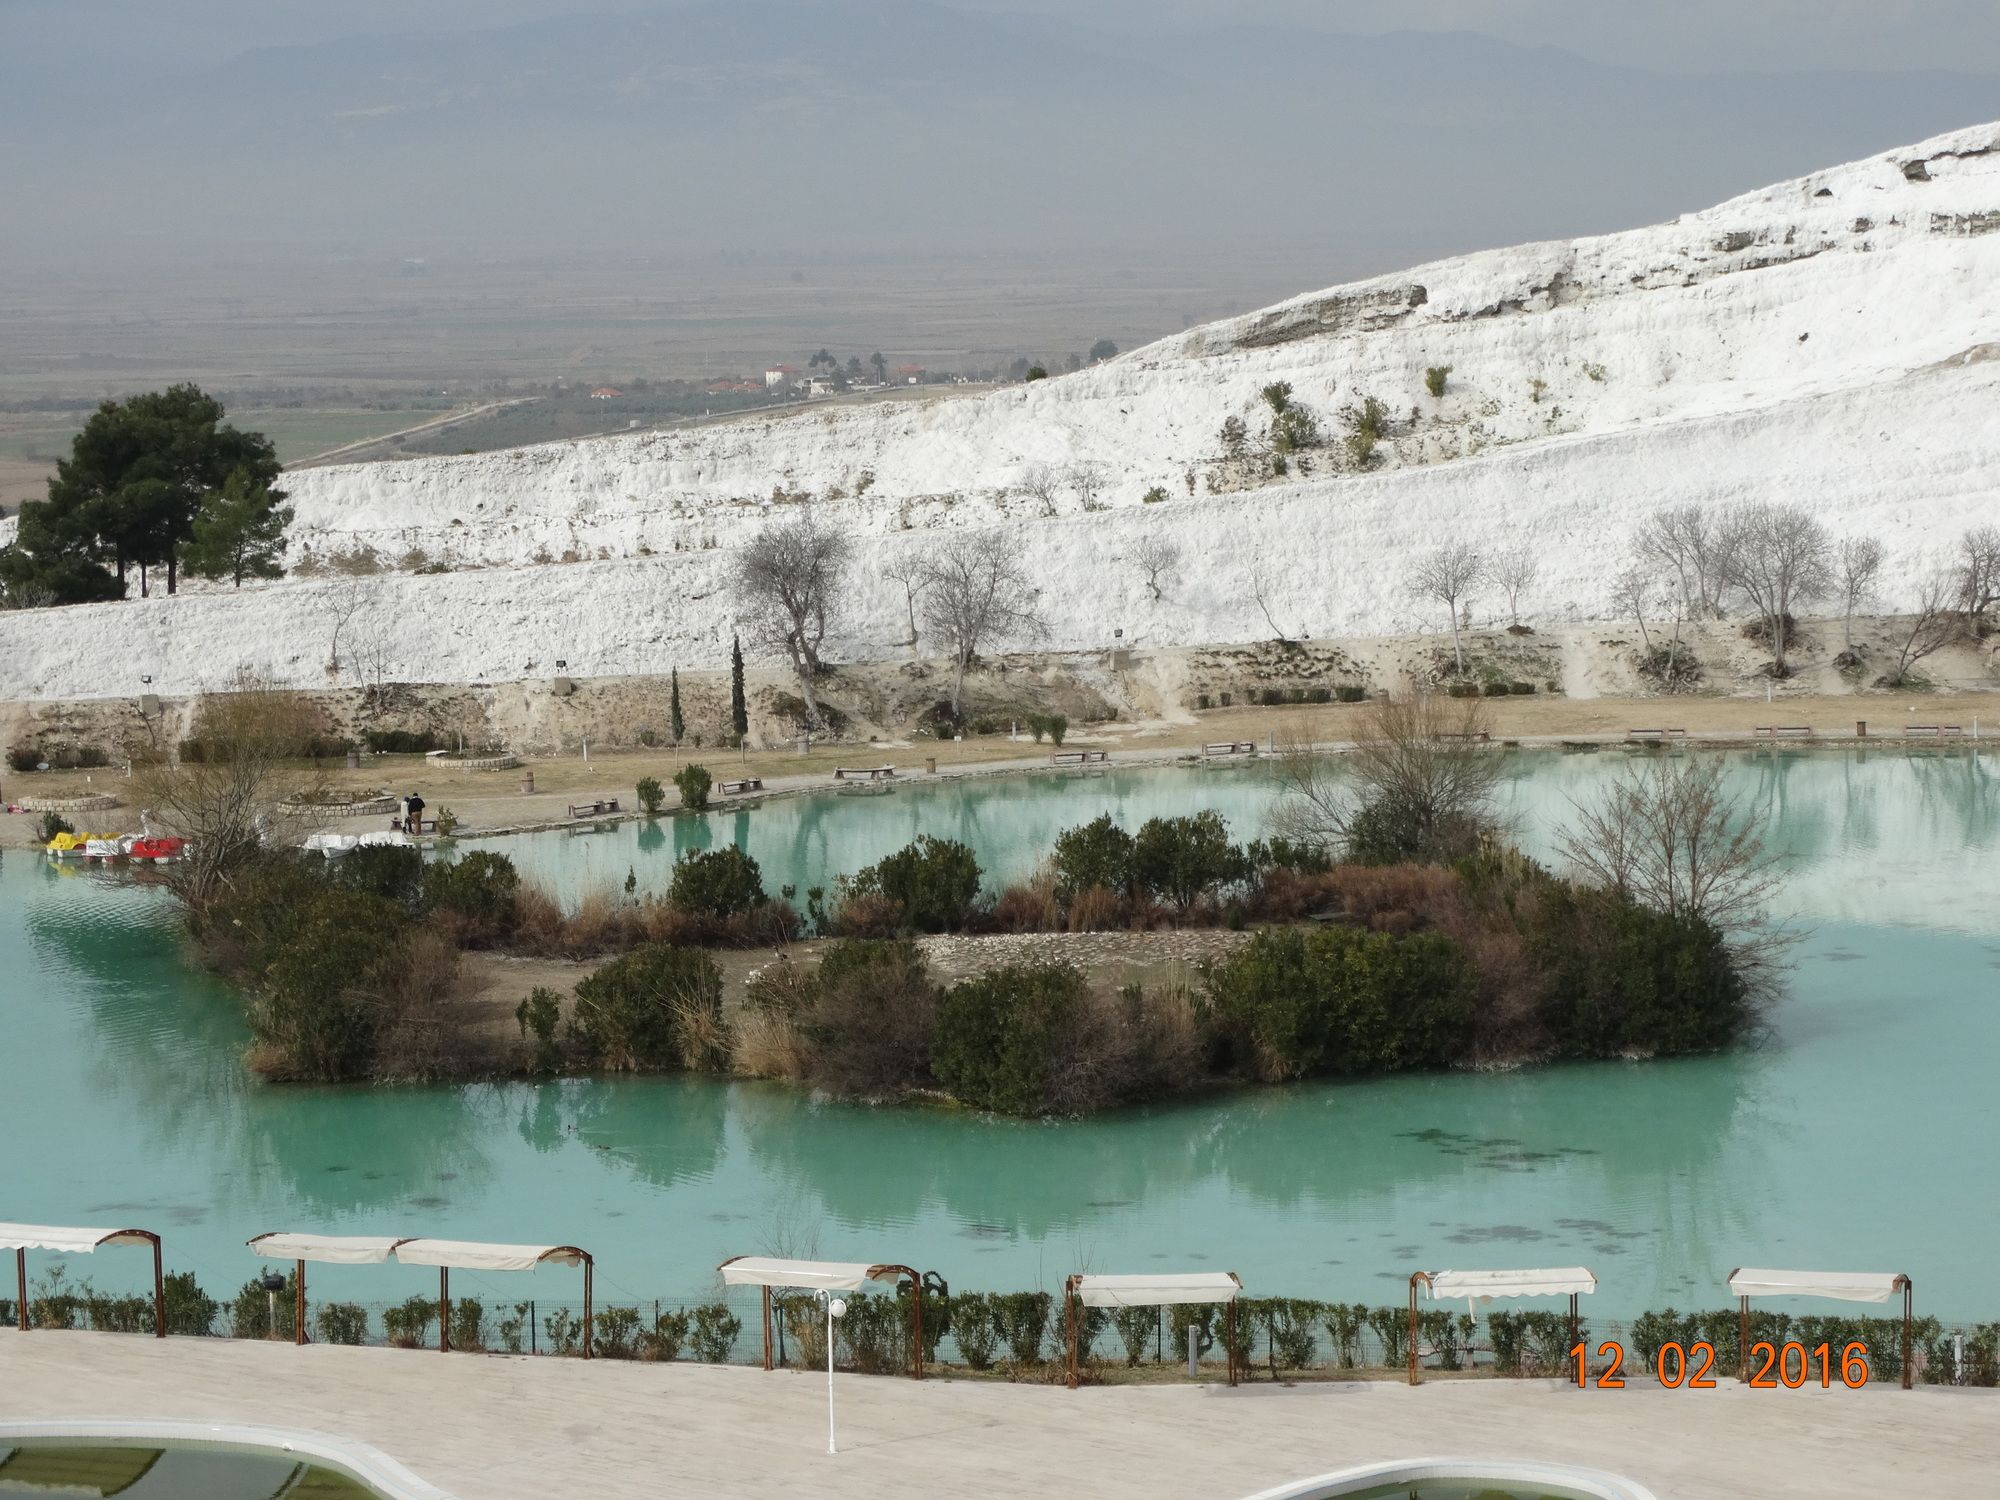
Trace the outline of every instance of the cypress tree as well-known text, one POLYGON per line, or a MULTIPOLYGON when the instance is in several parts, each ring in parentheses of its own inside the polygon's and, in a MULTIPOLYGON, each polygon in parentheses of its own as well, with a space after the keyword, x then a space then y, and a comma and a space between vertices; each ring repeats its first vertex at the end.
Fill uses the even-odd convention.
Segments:
POLYGON ((676 667, 671 674, 670 697, 670 729, 673 741, 677 747, 683 740, 685 732, 685 723, 678 681, 678 673, 676 667))
POLYGON ((740 637, 732 637, 731 719, 732 730, 738 737, 747 735, 748 724, 744 677, 744 661, 740 646, 740 637))

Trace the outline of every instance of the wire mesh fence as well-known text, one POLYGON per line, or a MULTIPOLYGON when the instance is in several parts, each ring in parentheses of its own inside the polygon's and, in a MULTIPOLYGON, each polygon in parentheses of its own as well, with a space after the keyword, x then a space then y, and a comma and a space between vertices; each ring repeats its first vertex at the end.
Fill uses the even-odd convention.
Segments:
MULTIPOLYGON (((1745 1367, 1738 1308, 1649 1312, 1630 1320, 1581 1319, 1574 1336, 1566 1313, 1553 1311, 1466 1312, 1428 1303, 1420 1307, 1415 1331, 1417 1362, 1425 1375, 1577 1379, 1576 1345, 1582 1345, 1583 1377, 1681 1384, 1736 1377, 1745 1367)), ((588 1315, 595 1358, 761 1364, 764 1354, 761 1303, 745 1296, 646 1298, 615 1293, 586 1310, 580 1298, 513 1297, 454 1297, 445 1313, 454 1352, 578 1358, 588 1315)), ((1237 1300, 1233 1335, 1238 1366, 1253 1380, 1372 1379, 1408 1369, 1411 1332, 1409 1306, 1248 1297, 1237 1300)), ((1045 1292, 926 1292, 922 1310, 923 1363, 929 1370, 1027 1380, 1051 1379, 1067 1362, 1068 1328, 1061 1296, 1045 1292)), ((1219 1305, 1077 1310, 1080 1363, 1092 1381, 1186 1377, 1191 1345, 1198 1378, 1222 1378, 1232 1326, 1219 1305)), ((1787 1385, 1899 1381, 1904 1366, 1902 1322, 1891 1318, 1798 1316, 1759 1308, 1748 1316, 1751 1373, 1787 1385)), ((167 1279, 166 1320, 170 1335, 289 1340, 296 1338, 296 1288, 268 1291, 251 1281, 228 1303, 208 1296, 187 1273, 167 1279)), ((440 1344, 439 1301, 420 1293, 397 1303, 313 1299, 306 1308, 308 1341, 435 1350, 440 1344)), ((898 1293, 852 1294, 834 1328, 834 1364, 841 1370, 894 1375, 912 1368, 913 1323, 907 1287, 898 1293)), ((1919 1384, 2000 1386, 2000 1323, 1950 1323, 1919 1317, 1910 1329, 1910 1367, 1919 1384)), ((150 1296, 98 1294, 85 1283, 68 1284, 59 1272, 30 1289, 30 1327, 151 1334, 155 1320, 150 1296)), ((825 1304, 808 1294, 773 1294, 773 1363, 793 1368, 824 1369, 827 1353, 825 1304)), ((17 1303, 0 1298, 0 1328, 16 1326, 17 1303)))

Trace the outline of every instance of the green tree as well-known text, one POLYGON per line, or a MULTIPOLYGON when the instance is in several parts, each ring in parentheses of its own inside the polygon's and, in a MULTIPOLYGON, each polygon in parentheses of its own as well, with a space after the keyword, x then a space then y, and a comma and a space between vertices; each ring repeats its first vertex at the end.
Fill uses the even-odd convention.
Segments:
POLYGON ((50 481, 47 500, 23 506, 15 556, 7 565, 10 587, 28 577, 40 582, 62 602, 122 597, 129 568, 140 568, 142 593, 149 591, 148 569, 165 566, 169 593, 176 591, 180 561, 206 497, 225 488, 236 471, 244 471, 246 487, 267 492, 272 506, 285 497, 270 488, 281 472, 272 444, 260 434, 242 432, 223 421, 223 406, 190 383, 101 405, 86 423, 50 481))
POLYGON ((246 577, 274 579, 283 575, 282 556, 287 545, 285 534, 294 517, 294 509, 280 504, 268 484, 257 481, 246 467, 233 470, 221 489, 206 495, 192 525, 192 535, 184 556, 189 573, 212 581, 227 578, 238 588, 246 577))
POLYGON ((1118 344, 1107 338, 1101 338, 1090 347, 1089 357, 1092 362, 1099 362, 1113 358, 1119 353, 1118 344))
POLYGON ((1185 908, 1218 886, 1240 880, 1249 873, 1244 853, 1229 841, 1226 821, 1210 808, 1191 815, 1147 820, 1133 841, 1132 866, 1134 884, 1148 894, 1185 908))
POLYGON ((744 675, 744 662, 739 636, 732 636, 730 715, 732 732, 739 737, 747 735, 748 722, 744 675))
POLYGON ((887 364, 885 356, 878 350, 870 357, 869 364, 873 370, 878 382, 886 383, 887 377, 887 364))
POLYGON ((670 699, 670 731, 676 747, 683 741, 685 733, 685 721, 678 682, 677 668, 671 672, 670 699))

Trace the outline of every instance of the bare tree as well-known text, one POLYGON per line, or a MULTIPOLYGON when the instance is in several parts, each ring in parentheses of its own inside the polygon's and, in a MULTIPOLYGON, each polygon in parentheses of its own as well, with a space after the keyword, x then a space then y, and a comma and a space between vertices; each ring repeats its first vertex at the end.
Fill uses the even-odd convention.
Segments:
POLYGON ((883 573, 886 578, 901 585, 905 593, 907 636, 901 644, 914 647, 918 640, 918 604, 927 580, 922 556, 913 551, 900 555, 884 566, 883 573))
POLYGON ((1339 756, 1317 747, 1311 728, 1281 745, 1276 774, 1280 795, 1272 816, 1273 828, 1284 836, 1318 847, 1341 847, 1352 857, 1447 861, 1473 851, 1496 826, 1492 797, 1504 763, 1483 744, 1489 726, 1480 700, 1416 695, 1373 703, 1366 711, 1352 752, 1339 756))
POLYGON ((2000 602, 2000 527, 1987 526, 1967 530, 1961 541, 1958 567, 1960 608, 1968 615, 1981 615, 2000 602))
POLYGON ((1872 598, 1885 560, 1885 550, 1878 540, 1865 537, 1848 537, 1839 543, 1834 562, 1834 588, 1843 608, 1844 620, 1844 656, 1853 661, 1853 622, 1855 614, 1872 598))
POLYGON ((1081 508, 1087 512, 1100 509, 1099 499, 1107 478, 1107 472, 1103 466, 1094 462, 1079 460, 1069 465, 1066 474, 1069 485, 1077 494, 1081 508))
POLYGON ((824 522, 810 506, 794 518, 767 527, 738 555, 732 571, 732 588, 751 640, 771 654, 783 654, 791 661, 811 724, 821 723, 814 683, 823 666, 820 654, 832 613, 841 597, 852 557, 852 543, 844 532, 824 522))
POLYGON ((277 687, 253 673, 241 670, 223 692, 204 694, 195 707, 190 737, 203 745, 201 758, 145 767, 137 773, 136 786, 149 820, 158 819, 164 831, 189 841, 181 859, 162 868, 168 885, 196 917, 244 865, 266 845, 289 841, 298 820, 280 815, 279 804, 289 795, 309 804, 315 789, 288 778, 288 762, 301 754, 304 744, 323 729, 322 718, 302 693, 277 687))
POLYGON ((955 668, 950 702, 955 715, 961 711, 964 675, 981 650, 1004 638, 1036 638, 1046 629, 1035 590, 1018 562, 1009 538, 1004 532, 988 530, 960 534, 938 542, 925 557, 920 611, 925 630, 944 644, 955 668))
POLYGON ((1642 557, 1631 562, 1614 577, 1611 587, 1611 602, 1618 613, 1633 619, 1641 631, 1643 652, 1649 660, 1653 652, 1647 617, 1654 614, 1661 590, 1649 560, 1642 557))
POLYGON ((1782 678, 1790 675, 1787 637, 1794 607, 1801 608, 1828 593, 1833 583, 1831 540, 1822 524, 1798 507, 1759 503, 1739 508, 1721 527, 1717 543, 1723 578, 1744 592, 1758 611, 1773 652, 1772 675, 1782 678))
POLYGON ((1464 659, 1460 635, 1460 603, 1485 574, 1485 560, 1480 551, 1469 542, 1457 542, 1434 550, 1417 564, 1410 578, 1410 589, 1418 596, 1444 605, 1448 613, 1457 672, 1464 673, 1464 659))
POLYGON ((1274 640, 1280 645, 1291 645, 1292 638, 1276 621, 1268 602, 1269 587, 1266 573, 1261 563, 1253 565, 1251 572, 1251 593, 1273 634, 1274 640))
POLYGON ((1056 512, 1056 501, 1062 483, 1060 473, 1050 464, 1037 462, 1029 465, 1022 471, 1021 484, 1023 491, 1037 501, 1044 516, 1054 516, 1056 512))
POLYGON ((1641 526, 1636 541, 1637 550, 1649 554, 1673 571, 1685 613, 1692 618, 1711 618, 1720 613, 1722 586, 1716 544, 1716 532, 1705 510, 1697 503, 1662 510, 1641 526))
POLYGON ((350 579, 333 588, 325 597, 325 610, 332 624, 326 672, 330 676, 338 676, 344 669, 342 654, 343 639, 369 600, 359 579, 350 579))
POLYGON ((1913 612, 1908 617, 1897 644, 1898 652, 1895 668, 1884 676, 1884 686, 1897 687, 1907 684, 1917 663, 1949 645, 1963 629, 1958 607, 1963 598, 1963 566, 1941 566, 1932 568, 1920 579, 1913 612))
POLYGON ((1506 594, 1510 615, 1510 625, 1519 628, 1518 600, 1520 594, 1533 587, 1540 573, 1539 555, 1527 546, 1516 546, 1495 553, 1488 572, 1492 580, 1506 594))
POLYGON ((1754 990, 1768 994, 1786 942, 1768 926, 1766 908, 1778 885, 1777 862, 1768 849, 1768 818, 1724 791, 1722 758, 1653 759, 1612 784, 1593 807, 1578 806, 1578 823, 1559 837, 1560 847, 1582 878, 1676 919, 1706 921, 1729 943, 1741 973, 1754 990))
POLYGON ((1157 532, 1148 532, 1132 548, 1128 558, 1144 576, 1152 598, 1156 601, 1162 598, 1161 577, 1177 568, 1181 560, 1181 550, 1176 542, 1157 532))

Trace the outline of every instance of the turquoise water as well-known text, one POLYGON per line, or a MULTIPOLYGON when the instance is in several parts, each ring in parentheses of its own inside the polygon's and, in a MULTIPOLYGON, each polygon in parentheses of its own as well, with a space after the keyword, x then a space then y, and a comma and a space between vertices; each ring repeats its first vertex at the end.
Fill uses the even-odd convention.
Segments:
MULTIPOLYGON (((1260 1090, 1083 1122, 1037 1123, 827 1104, 775 1086, 635 1079, 398 1090, 269 1088, 247 1081, 236 1059, 244 1035, 230 996, 181 964, 160 893, 9 853, 0 868, 0 1034, 8 1039, 0 1105, 0 1219, 141 1225, 164 1232, 170 1268, 195 1269, 212 1293, 233 1290, 258 1269, 244 1239, 277 1228, 580 1243, 599 1255, 601 1296, 677 1299, 705 1294, 726 1255, 780 1251, 935 1266, 957 1287, 1052 1285, 1071 1269, 1233 1268, 1256 1293, 1394 1301, 1411 1269, 1580 1263, 1599 1273, 1598 1316, 1725 1301, 1721 1281, 1739 1263, 1906 1271, 1923 1309, 1947 1317, 2000 1317, 2000 1306, 1958 1289, 2000 1236, 2000 1206, 1974 1167, 2000 1120, 2000 776, 1990 759, 1879 754, 1738 756, 1732 782, 1771 812, 1794 864, 1785 899, 1806 929, 1793 986, 1764 1043, 1720 1058, 1579 1066, 1260 1090)), ((1270 794, 1255 774, 1205 769, 905 787, 887 797, 796 798, 706 819, 709 839, 742 835, 772 883, 814 883, 929 830, 968 837, 1002 876, 1029 867, 1054 831, 1113 807, 1126 819, 1214 804, 1249 837, 1270 794)), ((599 879, 661 883, 677 842, 703 836, 694 819, 508 842, 523 863, 576 891, 599 879)), ((1520 837, 1532 847, 1625 756, 1517 756, 1504 791, 1520 837)), ((383 1303, 435 1286, 420 1269, 316 1269, 315 1288, 383 1303)), ((574 1299, 576 1273, 548 1267, 530 1276, 453 1277, 460 1295, 574 1299)), ((138 1285, 143 1255, 109 1249, 84 1266, 106 1288, 138 1285)))

